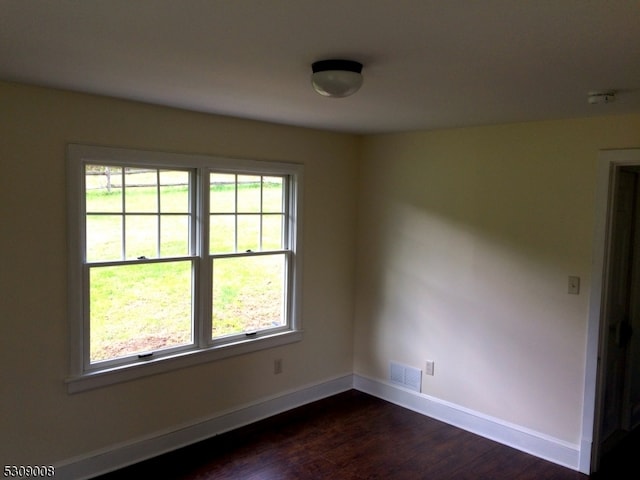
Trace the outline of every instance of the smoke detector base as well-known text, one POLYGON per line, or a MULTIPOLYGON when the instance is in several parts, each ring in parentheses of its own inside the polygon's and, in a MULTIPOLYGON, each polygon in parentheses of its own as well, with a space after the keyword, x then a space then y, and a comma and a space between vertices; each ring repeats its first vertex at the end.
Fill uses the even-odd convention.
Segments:
POLYGON ((610 91, 592 91, 588 93, 588 104, 606 104, 611 103, 615 101, 616 92, 612 90, 610 91))

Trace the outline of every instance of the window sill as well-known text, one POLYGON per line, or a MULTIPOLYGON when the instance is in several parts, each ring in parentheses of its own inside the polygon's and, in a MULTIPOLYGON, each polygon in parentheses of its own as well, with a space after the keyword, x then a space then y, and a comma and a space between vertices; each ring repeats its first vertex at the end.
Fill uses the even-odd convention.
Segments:
POLYGON ((180 353, 175 355, 154 359, 139 363, 96 371, 89 372, 76 376, 71 377, 66 380, 68 391, 71 394, 146 377, 217 360, 292 343, 302 340, 302 330, 284 332, 249 340, 244 340, 237 343, 180 353))

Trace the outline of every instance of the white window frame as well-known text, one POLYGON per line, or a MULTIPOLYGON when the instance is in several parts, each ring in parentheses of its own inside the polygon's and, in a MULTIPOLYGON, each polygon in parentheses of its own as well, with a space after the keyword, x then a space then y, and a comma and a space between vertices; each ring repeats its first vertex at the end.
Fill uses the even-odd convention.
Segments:
POLYGON ((70 144, 67 149, 68 257, 68 295, 70 339, 70 374, 67 379, 68 391, 73 393, 228 357, 291 343, 302 339, 301 305, 302 249, 302 220, 303 164, 241 159, 203 155, 171 153, 74 144, 70 144), (151 356, 132 355, 122 359, 91 364, 89 360, 89 324, 88 313, 89 292, 85 254, 85 175, 84 168, 86 164, 146 167, 192 171, 191 187, 196 190, 192 205, 196 225, 192 230, 195 234, 189 255, 195 263, 193 344, 164 350, 151 356), (210 214, 208 201, 209 175, 211 171, 244 175, 284 176, 287 186, 286 210, 288 214, 284 230, 288 270, 285 288, 286 325, 249 334, 240 334, 218 339, 211 339, 211 256, 209 250, 208 229, 210 214))

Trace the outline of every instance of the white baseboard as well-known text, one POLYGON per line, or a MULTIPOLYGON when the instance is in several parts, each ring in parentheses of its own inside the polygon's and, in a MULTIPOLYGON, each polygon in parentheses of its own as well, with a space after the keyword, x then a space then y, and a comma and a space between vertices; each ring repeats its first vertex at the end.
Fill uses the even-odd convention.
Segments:
POLYGON ((349 374, 269 398, 222 413, 215 416, 192 423, 119 444, 72 459, 56 465, 56 478, 75 480, 88 479, 162 454, 269 417, 314 401, 349 390, 353 388, 353 376, 349 374))
POLYGON ((592 444, 592 440, 583 438, 581 441, 580 451, 579 458, 579 466, 578 470, 582 473, 589 475, 591 472, 591 466, 592 444))
POLYGON ((576 470, 580 468, 580 446, 569 443, 438 399, 375 379, 349 374, 233 409, 212 417, 116 445, 78 457, 56 465, 56 478, 79 480, 91 478, 162 454, 246 425, 314 401, 352 389, 361 391, 422 414, 557 464, 576 470))
POLYGON ((353 376, 353 388, 430 417, 535 456, 574 470, 579 470, 580 446, 572 444, 526 428, 503 421, 427 395, 411 391, 388 383, 358 375, 353 376))

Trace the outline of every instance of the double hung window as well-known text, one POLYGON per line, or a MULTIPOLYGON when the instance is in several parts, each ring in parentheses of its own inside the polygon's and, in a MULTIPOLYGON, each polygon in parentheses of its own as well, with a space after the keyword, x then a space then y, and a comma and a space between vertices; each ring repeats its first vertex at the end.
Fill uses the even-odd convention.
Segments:
POLYGON ((243 160, 75 145, 68 146, 70 311, 72 347, 71 364, 71 385, 100 376, 109 380, 91 381, 96 385, 113 382, 190 363, 195 363, 291 342, 300 338, 299 300, 300 268, 300 225, 302 166, 297 164, 243 160))

